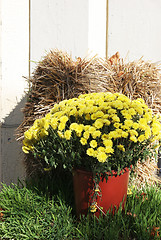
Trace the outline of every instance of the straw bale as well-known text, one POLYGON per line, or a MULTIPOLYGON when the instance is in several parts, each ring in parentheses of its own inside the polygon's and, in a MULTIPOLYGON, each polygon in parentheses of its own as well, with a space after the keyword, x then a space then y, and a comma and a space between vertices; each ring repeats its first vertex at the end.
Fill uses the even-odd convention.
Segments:
MULTIPOLYGON (((64 99, 68 99, 73 97, 77 97, 82 93, 111 91, 112 92, 119 92, 124 94, 133 99, 140 97, 144 99, 147 105, 152 108, 154 112, 161 112, 161 101, 160 97, 161 91, 160 65, 149 62, 145 62, 142 58, 136 61, 126 63, 120 57, 118 52, 107 60, 99 57, 98 56, 88 57, 81 59, 80 57, 75 60, 73 60, 71 56, 65 52, 54 49, 49 52, 37 65, 30 79, 28 79, 29 87, 28 96, 28 100, 23 110, 24 116, 24 120, 17 130, 17 140, 23 140, 23 134, 33 123, 35 119, 40 118, 46 114, 52 107, 56 103, 64 99)), ((144 171, 141 164, 142 170, 144 171)))
POLYGON ((153 185, 157 184, 161 184, 161 179, 157 174, 158 169, 157 168, 156 163, 154 159, 147 159, 146 162, 142 163, 138 162, 137 164, 137 168, 135 170, 134 175, 132 179, 130 179, 130 185, 135 185, 139 188, 142 188, 146 186, 146 184, 153 185))

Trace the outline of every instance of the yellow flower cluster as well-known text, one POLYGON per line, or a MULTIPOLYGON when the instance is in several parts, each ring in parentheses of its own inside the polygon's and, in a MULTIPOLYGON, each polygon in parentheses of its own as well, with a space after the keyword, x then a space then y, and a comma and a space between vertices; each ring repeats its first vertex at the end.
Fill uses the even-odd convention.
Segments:
POLYGON ((81 95, 77 98, 62 101, 54 106, 48 114, 44 118, 36 120, 31 128, 24 133, 23 150, 26 153, 33 150, 36 143, 41 139, 48 136, 48 130, 50 126, 60 137, 70 141, 74 133, 79 140, 82 147, 86 147, 86 154, 95 158, 100 162, 106 162, 109 156, 114 155, 114 143, 117 139, 117 149, 125 153, 126 149, 125 142, 130 143, 128 142, 142 144, 149 140, 153 141, 161 139, 161 131, 160 116, 157 115, 153 116, 151 109, 149 109, 142 99, 131 100, 123 94, 106 92, 104 93, 93 93, 81 95))

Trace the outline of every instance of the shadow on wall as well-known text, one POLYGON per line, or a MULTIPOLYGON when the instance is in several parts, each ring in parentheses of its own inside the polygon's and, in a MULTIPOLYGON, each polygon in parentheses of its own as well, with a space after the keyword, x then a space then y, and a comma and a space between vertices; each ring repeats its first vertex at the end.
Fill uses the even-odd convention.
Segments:
POLYGON ((0 147, 1 145, 0 154, 0 181, 7 184, 13 183, 17 183, 18 179, 22 180, 21 181, 25 180, 26 174, 24 158, 24 155, 21 148, 21 143, 16 141, 15 136, 15 131, 17 128, 21 123, 23 119, 23 114, 21 110, 24 106, 26 101, 26 97, 23 97, 22 99, 16 106, 12 111, 3 121, 0 128, 1 134, 1 142, 0 147))

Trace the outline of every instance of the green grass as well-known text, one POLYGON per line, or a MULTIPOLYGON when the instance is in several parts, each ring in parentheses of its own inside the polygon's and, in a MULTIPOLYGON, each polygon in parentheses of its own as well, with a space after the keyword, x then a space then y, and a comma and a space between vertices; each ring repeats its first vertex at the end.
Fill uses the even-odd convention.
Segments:
POLYGON ((151 235, 153 227, 159 227, 158 233, 161 237, 161 191, 160 187, 146 187, 141 192, 134 188, 132 194, 128 196, 126 206, 124 211, 119 210, 115 215, 107 213, 106 217, 100 216, 98 219, 89 215, 78 220, 75 216, 74 200, 71 177, 67 172, 60 175, 45 175, 40 179, 28 182, 26 186, 19 186, 22 184, 8 186, 4 185, 0 194, 0 207, 2 210, 0 224, 0 239, 13 239, 17 240, 22 239, 38 239, 40 240, 53 239, 60 240, 69 239, 96 240, 94 239, 107 240, 138 240, 161 239, 157 236, 157 231, 154 237, 151 235), (147 195, 142 195, 144 191, 147 195))

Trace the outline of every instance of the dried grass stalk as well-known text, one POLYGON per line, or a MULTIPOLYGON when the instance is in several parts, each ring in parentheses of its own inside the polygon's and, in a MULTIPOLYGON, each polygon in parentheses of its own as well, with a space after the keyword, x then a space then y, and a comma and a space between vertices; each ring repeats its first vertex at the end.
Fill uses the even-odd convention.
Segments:
POLYGON ((135 171, 135 176, 131 181, 131 185, 137 185, 138 188, 142 188, 143 187, 147 185, 145 184, 153 185, 157 184, 161 184, 161 178, 158 177, 156 173, 157 173, 158 168, 157 168, 155 160, 149 159, 145 161, 147 162, 142 163, 138 162, 137 165, 137 167, 135 171))

